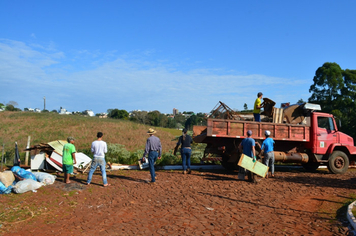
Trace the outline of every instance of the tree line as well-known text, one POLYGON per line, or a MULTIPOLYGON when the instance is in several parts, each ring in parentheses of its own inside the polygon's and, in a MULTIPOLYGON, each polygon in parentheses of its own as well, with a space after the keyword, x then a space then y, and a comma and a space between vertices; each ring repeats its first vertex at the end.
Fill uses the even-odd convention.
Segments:
POLYGON ((114 109, 109 109, 107 112, 109 118, 118 119, 128 120, 142 124, 159 127, 170 128, 176 128, 181 129, 183 128, 192 129, 193 125, 206 125, 206 118, 205 120, 206 115, 203 113, 185 112, 174 115, 168 114, 163 114, 156 110, 147 112, 148 111, 133 111, 130 115, 126 110, 114 109))

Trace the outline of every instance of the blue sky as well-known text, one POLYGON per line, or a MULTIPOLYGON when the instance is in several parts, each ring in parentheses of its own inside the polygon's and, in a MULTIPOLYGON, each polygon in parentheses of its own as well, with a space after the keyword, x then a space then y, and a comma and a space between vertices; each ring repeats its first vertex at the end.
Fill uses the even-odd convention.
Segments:
POLYGON ((209 112, 221 100, 234 109, 243 110, 244 102, 251 108, 258 92, 262 91, 264 95, 279 104, 283 102, 295 103, 300 99, 307 100, 310 96, 309 90, 316 70, 326 62, 336 62, 344 69, 356 69, 355 18, 356 1, 273 1, 187 0, 171 1, 164 0, 140 1, 90 1, 86 0, 36 1, 0 0, 0 103, 17 102, 19 108, 42 108, 46 96, 46 109, 51 110, 63 107, 70 111, 92 110, 96 113, 105 112, 111 108, 130 110, 158 110, 163 113, 171 113, 174 107, 182 111, 209 112))

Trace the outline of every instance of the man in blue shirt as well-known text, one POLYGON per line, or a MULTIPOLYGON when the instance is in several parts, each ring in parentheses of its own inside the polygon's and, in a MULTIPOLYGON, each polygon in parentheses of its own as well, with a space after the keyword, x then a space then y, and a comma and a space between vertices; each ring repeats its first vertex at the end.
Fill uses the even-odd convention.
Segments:
MULTIPOLYGON (((270 131, 266 130, 265 133, 266 138, 263 142, 262 144, 261 151, 264 151, 264 161, 266 166, 270 166, 271 173, 271 177, 274 177, 274 161, 275 161, 273 149, 274 149, 274 141, 273 139, 269 137, 271 133, 270 131)), ((266 178, 268 178, 268 174, 267 172, 266 178)))
POLYGON ((146 141, 145 153, 144 151, 143 158, 145 158, 148 154, 149 168, 151 176, 151 182, 149 183, 155 183, 156 176, 154 166, 154 162, 155 164, 156 160, 161 158, 162 150, 162 148, 161 143, 159 138, 153 135, 157 132, 154 129, 150 128, 147 133, 151 136, 146 141))
MULTIPOLYGON (((255 141, 252 137, 251 139, 252 133, 251 129, 250 131, 249 129, 247 132, 247 137, 240 142, 239 149, 241 153, 241 150, 243 154, 253 158, 254 163, 256 161, 255 148, 255 141)), ((245 177, 246 171, 244 168, 240 167, 239 168, 239 179, 244 179, 245 177)), ((255 174, 249 171, 248 172, 248 177, 249 181, 254 182, 256 182, 255 178, 255 174)))

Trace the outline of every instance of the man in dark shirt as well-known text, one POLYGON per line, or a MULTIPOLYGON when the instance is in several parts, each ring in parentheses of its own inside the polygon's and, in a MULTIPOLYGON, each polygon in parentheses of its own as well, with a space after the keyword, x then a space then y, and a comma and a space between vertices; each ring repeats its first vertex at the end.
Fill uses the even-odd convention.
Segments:
POLYGON ((183 135, 179 137, 178 143, 177 144, 175 148, 176 151, 181 144, 181 153, 183 170, 183 174, 191 174, 190 158, 191 156, 191 143, 193 142, 191 136, 187 135, 187 129, 183 129, 183 135))
POLYGON ((151 136, 147 139, 146 144, 145 151, 143 155, 144 159, 148 154, 149 168, 151 176, 151 182, 149 183, 155 183, 155 177, 156 177, 155 173, 154 164, 156 161, 156 160, 161 158, 162 150, 162 148, 161 143, 159 138, 153 135, 157 132, 154 129, 150 128, 147 133, 151 136))

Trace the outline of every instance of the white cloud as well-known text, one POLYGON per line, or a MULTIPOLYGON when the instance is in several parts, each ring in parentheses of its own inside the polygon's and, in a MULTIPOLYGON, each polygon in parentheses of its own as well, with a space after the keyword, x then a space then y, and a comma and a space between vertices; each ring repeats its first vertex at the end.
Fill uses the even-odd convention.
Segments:
MULTIPOLYGON (((131 59, 130 55, 120 56, 114 51, 106 53, 81 51, 70 57, 68 53, 57 51, 53 45, 45 47, 30 45, 20 42, 1 39, 0 44, 0 81, 5 92, 1 95, 7 100, 13 100, 19 103, 20 108, 40 106, 41 100, 46 95, 49 109, 57 109, 61 106, 69 110, 80 110, 91 109, 95 112, 103 112, 110 108, 117 108, 129 110, 139 109, 144 110, 158 110, 162 112, 171 112, 174 106, 180 110, 188 110, 208 112, 213 108, 218 101, 224 101, 232 108, 242 109, 245 102, 251 107, 256 97, 257 92, 261 91, 273 101, 275 96, 279 99, 284 94, 297 101, 302 88, 305 94, 305 87, 309 88, 309 81, 275 77, 257 74, 245 75, 217 69, 198 68, 188 71, 176 62, 170 64, 164 60, 146 59, 131 59), (291 87, 295 90, 293 94, 290 93, 291 87)), ((153 49, 143 52, 144 56, 155 54, 153 49)))

